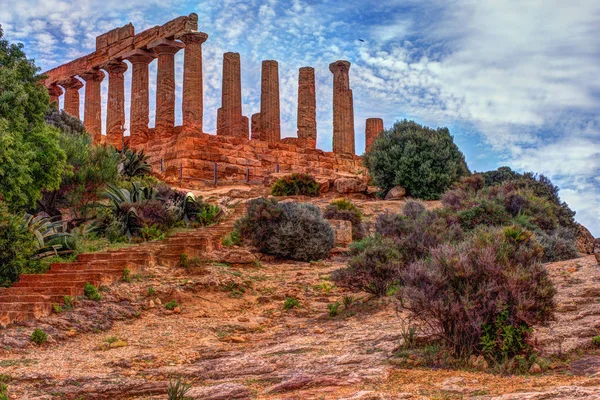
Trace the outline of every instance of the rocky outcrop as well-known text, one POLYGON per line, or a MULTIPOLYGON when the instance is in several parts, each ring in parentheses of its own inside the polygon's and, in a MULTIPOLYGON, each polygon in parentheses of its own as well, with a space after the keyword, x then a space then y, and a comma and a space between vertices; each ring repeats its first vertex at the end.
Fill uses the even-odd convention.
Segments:
POLYGON ((406 190, 401 186, 395 186, 386 194, 385 199, 386 200, 399 200, 403 199, 406 193, 406 190))
POLYGON ((344 247, 352 242, 352 225, 350 221, 342 220, 328 220, 328 221, 332 228, 334 232, 335 238, 335 245, 344 247))
POLYGON ((337 192, 341 194, 357 193, 361 193, 367 191, 367 185, 361 178, 355 178, 345 177, 336 179, 334 184, 337 192))
POLYGON ((577 224, 577 234, 575 239, 575 243, 577 251, 582 254, 589 255, 594 253, 594 244, 595 238, 587 228, 580 224, 577 224))
POLYGON ((594 242, 594 248, 593 252, 596 259, 597 264, 600 266, 600 238, 596 238, 594 242))

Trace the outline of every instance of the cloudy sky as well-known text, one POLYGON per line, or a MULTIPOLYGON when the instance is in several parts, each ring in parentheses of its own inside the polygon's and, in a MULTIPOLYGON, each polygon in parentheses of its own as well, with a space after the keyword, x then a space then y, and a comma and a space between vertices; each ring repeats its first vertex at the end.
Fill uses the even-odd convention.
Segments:
MULTIPOLYGON (((517 170, 544 173, 561 187, 561 197, 577 211, 577 219, 600 237, 600 3, 596 0, 429 0, 386 0, 364 1, 332 0, 213 0, 209 1, 143 0, 79 0, 75 2, 55 0, 0 0, 0 22, 9 40, 23 42, 27 52, 44 71, 94 50, 96 35, 132 21, 137 32, 192 12, 199 14, 199 30, 210 34, 204 46, 205 131, 213 133, 220 100, 222 53, 229 51, 241 52, 242 64, 244 114, 249 116, 259 110, 261 60, 274 59, 280 62, 282 136, 295 136, 298 67, 314 66, 317 74, 318 148, 331 150, 331 96, 332 77, 327 64, 340 58, 351 61, 350 79, 355 101, 357 153, 364 151, 364 119, 381 116, 387 128, 397 119, 408 118, 430 126, 448 126, 473 170, 481 171, 508 165, 517 170)), ((182 51, 177 57, 180 95, 183 57, 182 51)), ((155 85, 155 65, 151 66, 151 85, 155 85)))

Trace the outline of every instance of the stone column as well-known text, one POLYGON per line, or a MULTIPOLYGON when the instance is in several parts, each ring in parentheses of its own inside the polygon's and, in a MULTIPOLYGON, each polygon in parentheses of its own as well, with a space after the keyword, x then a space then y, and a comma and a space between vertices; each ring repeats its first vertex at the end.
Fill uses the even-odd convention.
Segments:
POLYGON ((94 144, 100 144, 102 140, 101 101, 101 83, 105 76, 104 72, 98 69, 94 69, 79 75, 86 81, 85 88, 84 119, 84 125, 86 129, 91 136, 94 144))
POLYGON ((298 94, 297 129, 297 136, 310 148, 316 148, 317 131, 316 122, 316 103, 315 80, 315 72, 313 67, 304 67, 299 69, 298 94))
POLYGON ((58 83, 65 88, 64 103, 64 111, 68 113, 75 118, 80 119, 80 106, 79 89, 84 86, 82 82, 74 77, 62 81, 58 83))
POLYGON ((157 76, 156 99, 155 132, 157 136, 170 136, 173 132, 175 121, 175 71, 174 56, 179 50, 185 46, 183 43, 172 40, 162 39, 149 45, 148 48, 153 50, 158 56, 158 67, 157 76))
POLYGON ((223 63, 222 94, 222 106, 218 109, 217 118, 217 135, 238 137, 248 139, 249 133, 248 118, 242 115, 241 78, 241 65, 239 53, 229 52, 224 54, 223 63))
POLYGON ((369 118, 366 120, 365 131, 365 152, 369 151, 372 145, 375 138, 384 130, 383 121, 381 118, 369 118))
POLYGON ((59 98, 63 93, 63 89, 55 83, 54 83, 47 87, 50 97, 50 102, 54 107, 58 109, 59 107, 59 98))
POLYGON ((118 149, 122 148, 123 135, 125 122, 124 75, 128 65, 121 61, 116 60, 112 60, 103 67, 109 73, 108 98, 107 105, 106 128, 106 135, 105 142, 113 146, 118 149))
POLYGON ((271 60, 266 60, 262 62, 261 87, 261 103, 260 120, 261 130, 264 136, 264 140, 271 142, 277 142, 281 140, 280 125, 280 110, 279 87, 279 82, 278 65, 277 61, 271 60))
POLYGON ((148 141, 149 123, 149 63, 156 58, 156 54, 139 49, 136 50, 126 58, 132 65, 131 97, 130 112, 130 140, 129 145, 134 148, 148 141))
POLYGON ((334 74, 333 81, 333 152, 341 154, 355 155, 354 127, 354 119, 352 91, 349 84, 349 77, 350 61, 339 60, 330 64, 329 69, 334 74))
POLYGON ((182 35, 179 39, 185 44, 183 85, 183 97, 182 108, 183 124, 186 129, 192 128, 202 133, 203 127, 203 81, 202 58, 202 44, 207 40, 208 34, 201 32, 194 32, 182 35))

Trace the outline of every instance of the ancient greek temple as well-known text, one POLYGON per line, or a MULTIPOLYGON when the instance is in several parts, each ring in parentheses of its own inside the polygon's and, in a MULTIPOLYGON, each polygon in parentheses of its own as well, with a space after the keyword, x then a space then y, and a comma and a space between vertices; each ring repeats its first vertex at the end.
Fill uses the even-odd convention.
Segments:
MULTIPOLYGON (((331 63, 329 68, 333 75, 333 152, 325 152, 316 148, 317 138, 315 72, 312 67, 300 67, 298 79, 297 137, 281 138, 279 84, 279 67, 276 60, 262 61, 260 111, 249 118, 242 113, 241 61, 238 53, 228 52, 223 55, 222 90, 221 106, 217 111, 217 135, 203 132, 203 68, 202 47, 208 38, 208 34, 198 31, 198 15, 191 13, 137 34, 131 23, 96 37, 96 51, 46 72, 45 84, 53 101, 58 105, 62 95, 64 110, 74 116, 80 117, 80 89, 84 87, 83 121, 95 144, 108 144, 120 149, 125 145, 137 149, 142 149, 149 155, 154 169, 189 180, 213 178, 218 172, 221 179, 261 178, 276 170, 327 175, 339 172, 358 173, 362 172, 362 159, 355 154, 355 137, 353 99, 349 78, 350 62, 341 60, 331 63), (175 126, 176 81, 175 76, 175 54, 184 51, 182 106, 182 126, 175 126), (154 128, 149 128, 150 118, 149 64, 157 59, 155 115, 154 128), (125 73, 129 67, 125 60, 131 65, 131 97, 129 109, 129 135, 125 135, 125 73), (105 130, 106 135, 102 134, 102 109, 101 82, 108 78, 105 130)), ((366 123, 366 149, 383 129, 383 120, 371 117, 366 123)))

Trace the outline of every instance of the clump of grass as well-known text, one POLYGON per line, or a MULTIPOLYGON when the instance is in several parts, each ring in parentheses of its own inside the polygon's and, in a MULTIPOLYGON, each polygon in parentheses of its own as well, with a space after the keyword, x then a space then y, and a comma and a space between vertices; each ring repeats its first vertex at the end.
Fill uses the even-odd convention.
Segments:
POLYGON ((47 342, 47 335, 42 329, 38 328, 36 328, 32 333, 30 337, 30 340, 39 346, 40 345, 47 342))
POLYGON ((235 228, 235 230, 231 232, 226 236, 223 238, 222 243, 225 247, 239 246, 243 246, 243 241, 239 230, 235 228))
POLYGON ((600 335, 599 335, 592 337, 592 345, 597 348, 600 348, 600 335))
POLYGON ((174 310, 177 306, 178 308, 178 303, 174 300, 172 300, 165 304, 165 308, 168 310, 174 310))
POLYGON ((91 283, 87 282, 85 285, 84 290, 84 295, 89 299, 94 301, 98 301, 101 300, 102 296, 99 292, 97 288, 93 285, 91 283))
POLYGON ((146 295, 149 296, 154 296, 156 293, 155 287, 151 286, 147 289, 147 291, 146 295))
POLYGON ((334 302, 327 305, 329 317, 333 317, 337 316, 339 312, 339 308, 341 304, 338 302, 334 302))
POLYGON ((299 300, 293 297, 287 297, 284 303, 283 307, 286 311, 287 310, 298 307, 300 303, 299 300))
POLYGON ((177 381, 170 381, 167 391, 168 400, 184 400, 189 399, 185 396, 192 386, 191 384, 187 384, 180 379, 175 380, 177 381))
POLYGON ((126 268, 123 271, 122 281, 127 283, 131 283, 132 282, 132 278, 130 269, 126 268))

